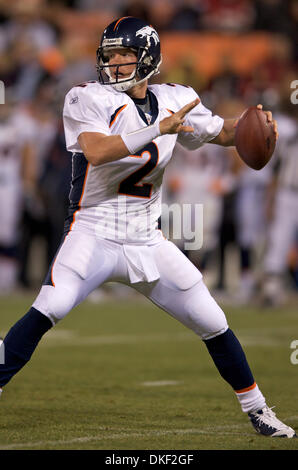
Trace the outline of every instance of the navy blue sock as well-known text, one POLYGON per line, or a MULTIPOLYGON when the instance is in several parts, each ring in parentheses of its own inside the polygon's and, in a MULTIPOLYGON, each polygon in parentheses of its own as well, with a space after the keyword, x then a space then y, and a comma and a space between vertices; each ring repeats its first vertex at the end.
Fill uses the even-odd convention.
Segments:
POLYGON ((248 364, 242 347, 232 330, 228 329, 226 332, 211 339, 204 341, 211 356, 220 374, 231 386, 236 391, 238 391, 249 387, 255 383, 254 378, 248 364))
POLYGON ((44 315, 34 308, 32 307, 27 314, 20 319, 9 331, 4 340, 4 351, 5 359, 4 364, 0 364, 0 387, 1 387, 8 383, 13 376, 29 361, 38 343, 43 335, 47 331, 53 326, 50 320, 44 315))

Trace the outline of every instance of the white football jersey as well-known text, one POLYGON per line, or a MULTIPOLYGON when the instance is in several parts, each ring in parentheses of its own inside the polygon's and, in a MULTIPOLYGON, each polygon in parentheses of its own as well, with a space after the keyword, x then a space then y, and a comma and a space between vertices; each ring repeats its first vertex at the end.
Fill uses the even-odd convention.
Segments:
MULTIPOLYGON (((196 149, 219 134, 223 125, 223 119, 214 115, 200 103, 186 117, 185 124, 191 126, 196 130, 191 134, 171 134, 159 136, 134 155, 130 155, 119 160, 93 167, 85 158, 78 142, 79 135, 83 132, 98 132, 107 135, 116 135, 135 131, 148 125, 146 116, 126 93, 116 91, 110 86, 104 86, 96 82, 87 82, 71 89, 66 96, 63 115, 67 150, 73 152, 73 173, 70 197, 70 211, 66 231, 79 229, 95 232, 98 237, 115 240, 121 243, 148 244, 156 243, 163 237, 158 228, 158 220, 161 214, 161 188, 164 171, 171 158, 173 149, 177 140, 188 149, 196 149)), ((151 123, 169 116, 197 97, 194 89, 181 85, 164 84, 148 86, 152 117, 151 123)))

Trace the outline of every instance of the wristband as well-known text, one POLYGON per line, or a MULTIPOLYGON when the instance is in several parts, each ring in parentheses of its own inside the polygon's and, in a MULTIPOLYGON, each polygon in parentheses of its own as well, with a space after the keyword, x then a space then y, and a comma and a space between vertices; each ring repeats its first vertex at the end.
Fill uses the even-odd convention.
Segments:
POLYGON ((121 133, 121 137, 124 143, 129 151, 132 155, 149 143, 155 138, 161 135, 159 125, 159 121, 155 121, 155 123, 151 125, 130 133, 124 133, 126 132, 121 133))

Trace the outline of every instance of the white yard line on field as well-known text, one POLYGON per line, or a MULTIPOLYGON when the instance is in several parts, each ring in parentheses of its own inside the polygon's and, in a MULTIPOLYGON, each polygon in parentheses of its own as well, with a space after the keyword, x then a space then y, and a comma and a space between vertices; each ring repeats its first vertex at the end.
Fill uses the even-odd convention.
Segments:
MULTIPOLYGON (((247 424, 238 424, 240 425, 228 426, 215 426, 204 429, 184 429, 162 430, 147 430, 135 432, 126 431, 126 430, 110 433, 106 427, 99 427, 99 430, 103 430, 101 435, 79 437, 66 440, 42 441, 18 443, 4 445, 0 445, 0 450, 9 450, 21 448, 46 447, 70 445, 73 444, 87 443, 93 441, 102 441, 114 439, 138 439, 152 437, 159 437, 171 435, 215 435, 215 433, 220 433, 220 435, 234 435, 239 436, 239 431, 242 430, 249 429, 247 424)), ((246 433, 241 431, 241 436, 250 436, 255 435, 252 433, 246 433)))
POLYGON ((146 381, 141 383, 141 385, 150 387, 153 386, 163 386, 176 385, 182 383, 181 381, 169 380, 161 380, 159 381, 146 381))
POLYGON ((81 346, 98 345, 121 344, 130 344, 148 342, 157 342, 180 341, 187 341, 192 340, 197 341, 198 337, 193 333, 189 332, 185 332, 169 334, 165 333, 147 334, 122 334, 108 335, 86 336, 80 336, 76 333, 68 330, 58 330, 56 335, 54 330, 43 338, 43 346, 47 347, 60 346, 81 346))
MULTIPOLYGON (((164 342, 183 342, 196 341, 200 340, 199 337, 192 332, 185 331, 172 333, 134 334, 96 335, 98 336, 80 336, 76 331, 59 329, 50 331, 42 340, 42 347, 50 347, 63 346, 63 347, 103 345, 122 344, 129 344, 164 342)), ((239 334, 239 340, 243 346, 259 346, 272 347, 282 345, 284 345, 284 340, 281 338, 273 338, 271 337, 258 335, 254 336, 251 334, 239 334)))
MULTIPOLYGON (((184 429, 162 430, 147 430, 135 432, 126 430, 127 429, 120 430, 110 429, 106 427, 99 426, 98 430, 103 432, 99 435, 79 437, 66 440, 50 440, 9 444, 0 444, 0 450, 10 450, 23 448, 46 447, 65 446, 75 444, 86 443, 94 441, 98 441, 100 442, 113 439, 139 439, 151 437, 162 437, 174 435, 206 435, 216 436, 214 435, 227 436, 231 435, 238 436, 244 436, 251 437, 256 436, 249 423, 244 423, 242 424, 214 426, 208 426, 204 429, 184 429), (249 430, 251 428, 251 432, 244 432, 249 430)), ((296 415, 284 418, 284 421, 298 421, 298 416, 296 415)))

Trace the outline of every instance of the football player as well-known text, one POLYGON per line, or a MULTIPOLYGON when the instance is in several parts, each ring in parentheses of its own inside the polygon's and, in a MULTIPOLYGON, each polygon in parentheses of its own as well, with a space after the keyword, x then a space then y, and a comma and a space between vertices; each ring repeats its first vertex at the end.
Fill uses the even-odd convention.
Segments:
MULTIPOLYGON (((65 317, 70 310, 85 299, 90 292, 107 281, 118 281, 130 285, 192 330, 204 341, 213 360, 221 375, 232 387, 244 412, 248 414, 257 432, 267 435, 293 437, 296 432, 278 420, 267 404, 255 381, 241 346, 228 324, 224 313, 209 293, 201 274, 174 244, 164 238, 158 227, 163 172, 171 157, 176 140, 189 149, 195 149, 208 142, 226 146, 234 145, 235 119, 225 120, 206 109, 192 88, 173 84, 148 85, 148 80, 159 71, 161 60, 159 36, 153 27, 134 17, 123 17, 112 22, 104 31, 97 53, 98 82, 87 82, 72 88, 65 98, 64 121, 67 148, 72 154, 73 171, 69 213, 65 226, 65 236, 38 296, 28 313, 11 328, 5 339, 5 364, 0 366, 0 387, 6 385, 14 375, 30 358, 43 334, 65 317)), ((268 121, 273 119, 268 111, 268 121)))

